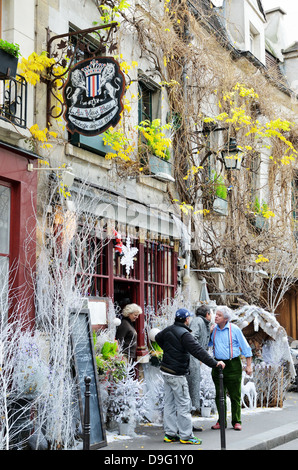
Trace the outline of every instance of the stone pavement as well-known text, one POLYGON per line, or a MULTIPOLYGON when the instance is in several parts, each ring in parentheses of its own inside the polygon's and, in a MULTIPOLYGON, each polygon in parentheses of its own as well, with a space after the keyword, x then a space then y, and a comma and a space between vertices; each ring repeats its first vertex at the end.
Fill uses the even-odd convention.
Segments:
POLYGON ((134 436, 119 436, 115 433, 107 432, 107 445, 98 450, 111 454, 119 455, 119 451, 147 451, 155 455, 182 453, 199 450, 232 450, 298 450, 298 392, 288 392, 283 408, 243 409, 242 416, 242 431, 234 431, 229 421, 225 434, 225 446, 222 442, 220 431, 211 430, 211 426, 218 420, 216 415, 210 418, 193 418, 194 426, 204 427, 202 432, 194 431, 195 435, 202 440, 202 445, 190 445, 178 443, 167 443, 163 442, 164 433, 161 425, 138 425, 134 436))

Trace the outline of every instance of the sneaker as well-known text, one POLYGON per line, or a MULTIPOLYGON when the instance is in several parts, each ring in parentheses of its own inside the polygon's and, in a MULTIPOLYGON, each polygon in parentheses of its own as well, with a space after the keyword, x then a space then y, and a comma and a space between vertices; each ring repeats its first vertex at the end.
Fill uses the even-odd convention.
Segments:
POLYGON ((180 440, 179 436, 176 435, 174 436, 165 435, 164 438, 164 442, 176 442, 180 440))
POLYGON ((242 429, 242 427, 240 423, 235 423, 234 427, 233 425, 234 430, 241 431, 242 429))
POLYGON ((188 439, 180 439, 180 443, 185 444, 195 444, 199 445, 202 444, 202 440, 199 439, 194 436, 195 437, 192 437, 188 439))

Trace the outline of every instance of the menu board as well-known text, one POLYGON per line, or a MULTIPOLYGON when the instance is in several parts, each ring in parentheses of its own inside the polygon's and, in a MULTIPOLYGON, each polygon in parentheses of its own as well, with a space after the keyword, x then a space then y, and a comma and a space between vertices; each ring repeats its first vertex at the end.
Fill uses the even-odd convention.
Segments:
POLYGON ((103 421, 100 397, 93 342, 90 318, 90 314, 88 309, 83 309, 79 312, 75 311, 71 312, 72 345, 73 349, 75 368, 78 385, 80 413, 82 425, 82 429, 84 425, 85 395, 85 377, 90 377, 90 400, 89 404, 90 408, 90 449, 95 449, 107 445, 103 421))

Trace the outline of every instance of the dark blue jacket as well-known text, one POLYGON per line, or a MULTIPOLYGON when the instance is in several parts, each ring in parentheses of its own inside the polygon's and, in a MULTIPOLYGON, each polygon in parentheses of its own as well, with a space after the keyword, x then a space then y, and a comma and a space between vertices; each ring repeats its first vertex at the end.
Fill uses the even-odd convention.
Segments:
POLYGON ((181 322, 175 322, 174 324, 164 329, 156 335, 155 340, 163 350, 163 357, 160 368, 163 371, 175 375, 187 375, 189 372, 189 364, 190 354, 192 355, 210 367, 216 367, 217 363, 200 345, 195 339, 191 333, 190 328, 181 322))

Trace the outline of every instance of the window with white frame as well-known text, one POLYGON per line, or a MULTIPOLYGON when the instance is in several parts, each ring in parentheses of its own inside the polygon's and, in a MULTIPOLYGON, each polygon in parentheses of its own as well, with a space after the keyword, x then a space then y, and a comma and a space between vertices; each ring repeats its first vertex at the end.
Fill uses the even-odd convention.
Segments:
POLYGON ((138 81, 138 91, 139 95, 138 114, 139 114, 138 119, 139 123, 145 120, 149 120, 151 122, 155 119, 159 119, 161 115, 161 89, 159 85, 150 78, 140 71, 139 70, 138 81))
POLYGON ((252 23, 250 23, 249 36, 250 34, 249 42, 249 46, 250 52, 254 55, 259 59, 261 58, 260 41, 260 33, 252 23))

